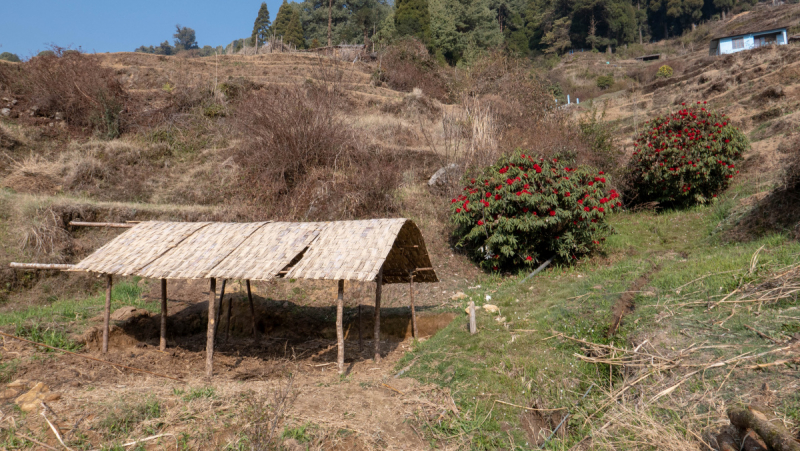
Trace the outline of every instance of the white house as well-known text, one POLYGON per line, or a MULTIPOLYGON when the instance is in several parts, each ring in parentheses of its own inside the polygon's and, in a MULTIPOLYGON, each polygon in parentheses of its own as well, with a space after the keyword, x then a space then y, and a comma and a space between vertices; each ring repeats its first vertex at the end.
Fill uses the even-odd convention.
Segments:
POLYGON ((718 55, 735 53, 740 51, 763 47, 771 45, 784 45, 788 43, 787 33, 787 29, 784 27, 770 30, 747 32, 733 35, 719 36, 711 40, 709 51, 710 55, 718 55))

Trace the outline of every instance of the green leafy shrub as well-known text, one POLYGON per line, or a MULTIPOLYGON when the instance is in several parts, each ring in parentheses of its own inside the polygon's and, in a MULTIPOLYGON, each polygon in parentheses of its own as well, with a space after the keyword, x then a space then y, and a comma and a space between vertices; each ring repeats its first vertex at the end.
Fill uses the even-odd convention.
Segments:
POLYGON ((510 270, 530 267, 538 261, 555 256, 563 262, 573 261, 598 249, 601 243, 610 232, 604 216, 622 205, 615 190, 604 192, 607 181, 603 172, 588 166, 572 167, 571 160, 558 155, 551 159, 530 156, 519 150, 512 155, 501 157, 495 165, 487 168, 478 176, 469 180, 461 195, 451 200, 451 219, 456 227, 454 234, 462 248, 486 270, 510 270))
POLYGON ((735 164, 742 160, 742 155, 749 146, 747 138, 740 130, 729 123, 724 114, 707 110, 699 101, 696 106, 682 109, 667 116, 656 118, 645 123, 645 130, 641 132, 634 143, 634 150, 629 166, 630 185, 635 187, 637 202, 655 201, 671 205, 682 206, 708 202, 727 187, 734 175, 740 173, 735 164))
POLYGON ((663 79, 669 78, 673 76, 673 68, 668 65, 662 65, 659 69, 655 76, 658 78, 665 78, 663 79))
POLYGON ((610 88, 614 83, 614 79, 613 75, 609 74, 609 75, 602 76, 598 76, 597 81, 597 87, 603 90, 610 88))

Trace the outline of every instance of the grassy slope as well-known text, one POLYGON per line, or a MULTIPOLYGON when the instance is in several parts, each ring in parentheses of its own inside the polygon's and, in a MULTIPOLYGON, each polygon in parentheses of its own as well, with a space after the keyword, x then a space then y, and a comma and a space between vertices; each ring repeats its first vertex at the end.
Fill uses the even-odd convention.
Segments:
MULTIPOLYGON (((687 211, 626 213, 614 215, 612 222, 618 233, 609 239, 608 256, 570 268, 553 268, 520 285, 521 276, 502 279, 487 276, 470 297, 479 305, 485 303, 487 293, 508 321, 507 328, 482 310, 478 316, 479 334, 470 337, 463 320, 457 320, 430 340, 420 343, 397 366, 403 367, 414 361, 410 376, 450 388, 461 415, 450 414, 440 421, 420 419, 431 442, 459 442, 472 449, 528 449, 534 437, 525 434, 523 410, 494 400, 536 408, 568 408, 573 414, 568 423, 568 435, 550 442, 547 449, 567 449, 605 421, 603 409, 597 412, 589 423, 583 421, 605 402, 609 390, 621 388, 631 375, 575 358, 574 353, 584 354, 575 342, 552 337, 558 332, 596 343, 611 344, 624 348, 648 338, 658 352, 666 354, 694 343, 734 345, 697 358, 717 360, 750 351, 762 352, 771 345, 743 326, 750 325, 777 338, 800 327, 800 318, 786 321, 777 317, 797 302, 785 301, 778 307, 764 306, 758 314, 754 304, 737 309, 724 326, 714 324, 731 313, 729 306, 706 312, 705 305, 668 309, 669 303, 678 300, 677 288, 703 275, 734 271, 706 278, 683 289, 693 301, 735 290, 742 272, 748 272, 753 254, 762 247, 754 273, 745 277, 752 281, 776 269, 797 262, 800 245, 777 234, 747 243, 723 243, 713 231, 730 210, 731 201, 687 211), (650 281, 633 296, 635 311, 626 318, 616 338, 607 338, 614 302, 637 278, 650 273, 650 281), (580 399, 592 383, 597 387, 584 400, 580 399)), ((753 371, 737 371, 712 405, 698 404, 695 411, 675 408, 680 401, 706 389, 717 390, 729 368, 708 369, 700 386, 694 378, 645 412, 667 425, 670 433, 694 441, 687 428, 699 435, 707 424, 698 423, 698 412, 704 412, 703 418, 716 420, 725 415, 718 405, 743 397, 735 381, 746 383, 753 371)), ((797 400, 787 396, 778 403, 789 418, 799 419, 797 400)), ((657 375, 643 381, 660 390, 669 386, 670 378, 657 375)), ((780 391, 782 382, 779 376, 771 385, 780 391)), ((779 368, 762 371, 766 380, 779 368)), ((555 415, 548 428, 552 428, 561 416, 555 415)))

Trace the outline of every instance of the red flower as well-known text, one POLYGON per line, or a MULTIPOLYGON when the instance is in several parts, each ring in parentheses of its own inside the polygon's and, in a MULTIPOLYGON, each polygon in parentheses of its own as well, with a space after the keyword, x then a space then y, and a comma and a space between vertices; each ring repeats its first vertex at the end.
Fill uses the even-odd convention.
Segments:
POLYGON ((514 183, 514 180, 509 178, 509 179, 506 180, 506 182, 509 186, 510 185, 514 183))
POLYGON ((480 220, 476 223, 479 225, 484 225, 484 222, 481 220, 480 220))
POLYGON ((496 194, 498 195, 495 195, 495 200, 500 200, 502 196, 500 194, 496 194))
POLYGON ((462 212, 461 211, 461 208, 457 208, 456 211, 458 213, 462 212))
POLYGON ((498 269, 498 267, 497 266, 493 266, 492 270, 493 269, 495 271, 499 270, 498 269))
POLYGON ((589 187, 590 186, 593 186, 594 182, 588 182, 589 187))
POLYGON ((584 211, 586 212, 590 212, 591 210, 591 208, 587 206, 585 208, 584 206, 584 211))
POLYGON ((490 192, 486 192, 485 197, 491 197, 491 193, 490 192))
POLYGON ((550 216, 554 216, 556 215, 555 211, 551 210, 549 213, 550 216))
POLYGON ((508 171, 508 167, 504 167, 502 168, 498 171, 500 174, 504 174, 508 171))
POLYGON ((581 199, 580 198, 577 202, 580 204, 583 204, 583 200, 581 199))
POLYGON ((534 259, 530 256, 527 256, 526 259, 527 261, 531 261, 534 259))
POLYGON ((527 207, 526 207, 522 209, 524 211, 522 212, 527 212, 529 211, 527 207))
POLYGON ((603 207, 599 207, 598 210, 598 211, 603 212, 604 212, 604 208, 603 207))
POLYGON ((570 197, 570 195, 571 197, 570 192, 565 192, 565 197, 570 197))

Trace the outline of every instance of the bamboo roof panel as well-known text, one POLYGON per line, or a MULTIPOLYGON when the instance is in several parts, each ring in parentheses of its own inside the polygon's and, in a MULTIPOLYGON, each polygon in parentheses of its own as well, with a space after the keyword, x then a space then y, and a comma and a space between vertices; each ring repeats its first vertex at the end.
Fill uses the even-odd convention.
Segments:
POLYGON ((298 263, 290 269, 286 277, 293 278, 370 281, 375 279, 391 249, 396 236, 406 221, 405 219, 375 219, 356 221, 343 221, 326 223, 319 236, 298 263))
POLYGON ((303 223, 273 222, 262 227, 251 235, 221 263, 206 276, 232 279, 271 280, 305 251, 317 237, 324 224, 320 223, 303 223))
POLYGON ((207 277, 209 272, 218 265, 235 250, 251 235, 266 224, 265 221, 255 223, 213 223, 198 230, 189 237, 138 271, 138 275, 151 278, 168 279, 197 279, 207 277))
POLYGON ((73 267, 73 271, 85 271, 126 276, 131 275, 136 275, 137 271, 179 244, 195 232, 209 225, 209 222, 195 222, 194 223, 147 221, 138 224, 115 238, 73 267))

